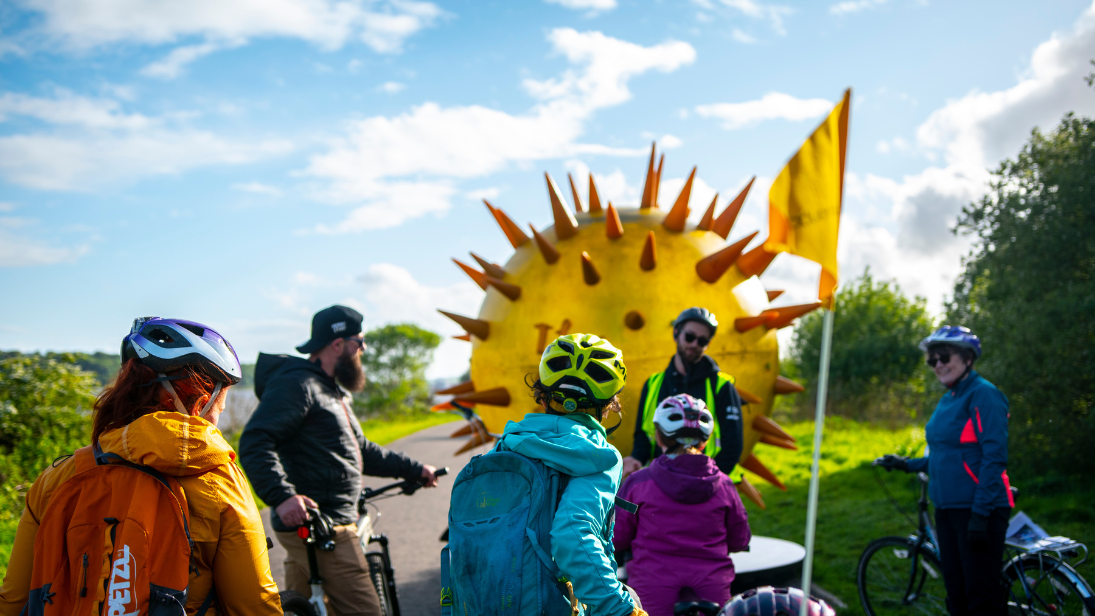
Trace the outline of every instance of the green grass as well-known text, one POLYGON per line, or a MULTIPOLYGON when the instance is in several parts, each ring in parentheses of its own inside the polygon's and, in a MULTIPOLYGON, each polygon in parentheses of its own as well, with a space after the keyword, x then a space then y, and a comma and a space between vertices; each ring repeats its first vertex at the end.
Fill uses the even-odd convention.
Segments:
MULTIPOLYGON (((849 605, 841 614, 863 614, 855 587, 855 570, 862 551, 874 539, 889 535, 905 536, 915 531, 886 498, 868 462, 881 455, 896 452, 911 453, 919 450, 923 443, 923 430, 914 426, 892 430, 830 417, 826 422, 820 467, 821 475, 814 575, 814 581, 849 605)), ((813 421, 783 425, 797 440, 799 451, 790 451, 761 444, 753 451, 788 487, 785 493, 748 472, 747 477, 760 491, 767 506, 765 511, 746 501, 753 533, 804 543, 807 499, 813 440, 813 421)), ((1023 494, 1017 501, 1017 510, 1023 510, 1051 534, 1068 536, 1083 542, 1094 541, 1089 499, 1082 494, 1046 497, 1023 494)), ((902 473, 881 473, 881 477, 893 495, 914 520, 918 491, 913 477, 902 473)), ((1087 563, 1078 569, 1088 581, 1095 580, 1095 564, 1087 563)))

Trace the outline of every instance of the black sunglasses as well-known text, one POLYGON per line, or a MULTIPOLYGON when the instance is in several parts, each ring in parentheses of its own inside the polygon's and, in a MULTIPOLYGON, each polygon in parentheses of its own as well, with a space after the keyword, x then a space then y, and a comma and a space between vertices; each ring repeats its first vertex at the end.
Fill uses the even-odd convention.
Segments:
POLYGON ((360 346, 361 350, 362 349, 366 348, 366 344, 364 338, 351 336, 352 337, 344 337, 343 340, 350 343, 354 343, 360 346))
POLYGON ((937 363, 941 363, 945 364, 949 363, 952 356, 948 353, 941 353, 936 356, 931 357, 927 359, 926 363, 932 368, 936 367, 937 363))
POLYGON ((684 338, 687 343, 697 342, 699 346, 704 347, 708 346, 710 339, 702 336, 698 336, 691 332, 684 332, 684 338))

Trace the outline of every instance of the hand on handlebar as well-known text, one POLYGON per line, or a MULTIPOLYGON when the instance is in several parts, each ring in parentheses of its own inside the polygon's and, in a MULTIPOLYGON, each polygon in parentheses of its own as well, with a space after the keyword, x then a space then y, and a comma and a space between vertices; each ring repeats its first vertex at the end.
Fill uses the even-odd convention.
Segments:
POLYGON ((877 459, 872 462, 872 466, 880 466, 888 472, 895 469, 905 472, 909 472, 908 463, 908 459, 905 457, 893 454, 887 454, 877 459))
POLYGON ((431 465, 424 465, 422 471, 421 478, 422 476, 421 482, 424 487, 430 488, 438 486, 437 475, 437 468, 431 465))
POLYGON ((308 497, 303 495, 294 495, 277 506, 275 511, 284 525, 291 527, 297 527, 306 523, 308 519, 307 509, 318 509, 318 505, 315 501, 308 497))

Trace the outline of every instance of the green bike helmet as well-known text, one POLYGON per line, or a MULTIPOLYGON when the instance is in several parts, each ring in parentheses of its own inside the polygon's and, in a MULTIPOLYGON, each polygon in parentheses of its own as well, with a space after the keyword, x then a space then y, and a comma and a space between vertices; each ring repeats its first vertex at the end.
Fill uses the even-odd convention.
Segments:
POLYGON ((592 334, 579 334, 561 335, 544 350, 539 366, 540 381, 551 393, 552 399, 567 412, 604 406, 622 389, 626 382, 626 369, 622 359, 622 352, 605 339, 592 334))

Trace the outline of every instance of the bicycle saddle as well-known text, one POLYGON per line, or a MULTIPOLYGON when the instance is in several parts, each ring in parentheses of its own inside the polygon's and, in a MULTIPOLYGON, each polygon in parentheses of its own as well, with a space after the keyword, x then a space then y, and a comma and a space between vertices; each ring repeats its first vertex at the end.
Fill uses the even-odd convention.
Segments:
POLYGON ((701 614, 707 616, 715 616, 719 611, 721 607, 718 603, 706 601, 683 601, 674 603, 674 616, 689 616, 695 614, 701 614))

